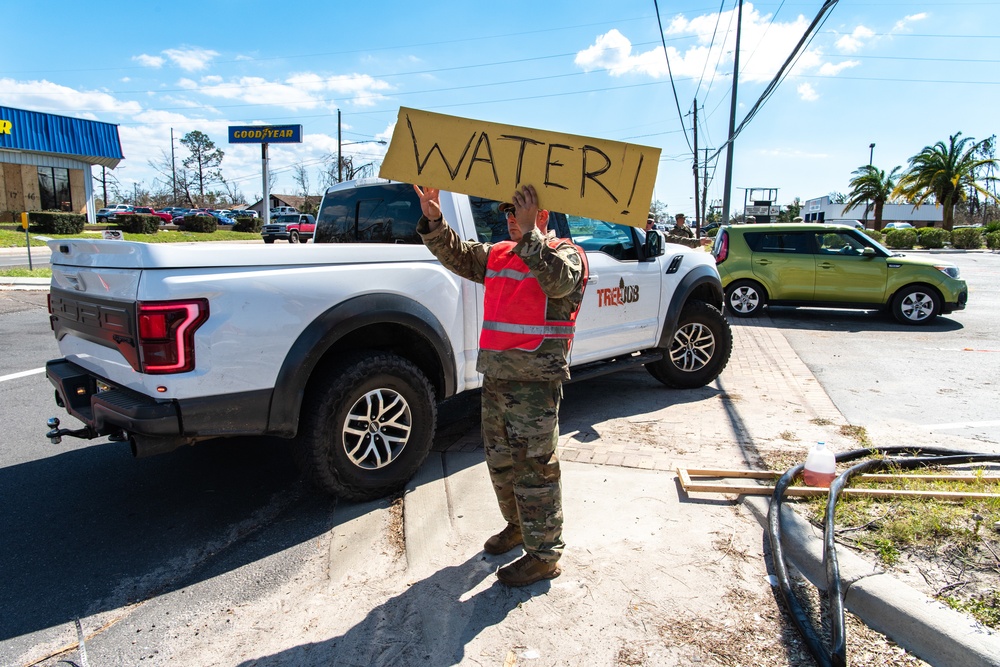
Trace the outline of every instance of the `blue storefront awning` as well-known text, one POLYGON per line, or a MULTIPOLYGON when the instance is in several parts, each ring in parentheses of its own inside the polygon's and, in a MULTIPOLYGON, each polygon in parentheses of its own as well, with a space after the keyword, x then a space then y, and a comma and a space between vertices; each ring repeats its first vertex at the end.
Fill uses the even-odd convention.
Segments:
POLYGON ((124 158, 118 131, 118 126, 114 124, 17 109, 0 106, 0 149, 17 150, 68 157, 92 164, 113 168, 124 158))

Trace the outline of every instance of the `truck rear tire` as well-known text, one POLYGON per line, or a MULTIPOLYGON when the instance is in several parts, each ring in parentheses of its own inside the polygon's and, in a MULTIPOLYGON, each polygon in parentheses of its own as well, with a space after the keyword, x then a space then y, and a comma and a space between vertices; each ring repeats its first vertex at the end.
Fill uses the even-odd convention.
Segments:
POLYGON ((729 324, 722 312, 710 304, 700 301, 690 301, 682 310, 674 336, 669 347, 663 350, 664 359, 644 365, 648 372, 657 380, 671 388, 695 388, 705 386, 716 379, 728 363, 732 349, 732 332, 729 324))
POLYGON ((289 243, 296 244, 300 243, 299 242, 299 233, 296 231, 292 231, 289 236, 289 243))
POLYGON ((401 489, 428 456, 436 428, 436 401, 433 387, 418 367, 406 359, 390 353, 365 350, 344 358, 329 367, 318 369, 317 382, 310 384, 303 405, 299 432, 294 444, 296 457, 303 474, 312 485, 330 494, 350 500, 361 501, 382 497, 401 489))

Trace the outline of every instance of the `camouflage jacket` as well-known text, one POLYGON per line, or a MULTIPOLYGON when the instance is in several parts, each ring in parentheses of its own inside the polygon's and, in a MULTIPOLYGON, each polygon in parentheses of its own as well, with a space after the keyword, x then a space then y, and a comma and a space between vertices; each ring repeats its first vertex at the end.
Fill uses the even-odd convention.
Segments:
MULTIPOLYGON (((552 249, 545 240, 557 238, 551 231, 544 237, 536 228, 515 246, 513 251, 525 262, 548 298, 546 317, 552 320, 566 320, 582 301, 584 284, 584 267, 577 248, 567 241, 552 249)), ((479 350, 476 370, 488 376, 509 380, 534 381, 564 380, 569 378, 568 357, 568 341, 548 338, 534 352, 516 349, 500 351, 479 350)), ((424 243, 446 268, 464 278, 483 284, 490 249, 494 244, 461 240, 457 232, 444 221, 436 230, 430 232, 427 219, 422 216, 416 228, 424 243)))
POLYGON ((675 224, 669 228, 665 234, 667 242, 678 244, 693 248, 698 248, 701 244, 699 239, 694 238, 694 233, 689 226, 685 225, 678 229, 675 224))

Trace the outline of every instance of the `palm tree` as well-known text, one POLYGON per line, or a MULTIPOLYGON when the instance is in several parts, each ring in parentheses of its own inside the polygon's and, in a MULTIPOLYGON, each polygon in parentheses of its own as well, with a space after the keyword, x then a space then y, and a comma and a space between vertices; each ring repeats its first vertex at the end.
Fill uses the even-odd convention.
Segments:
POLYGON ((870 165, 865 165, 852 172, 854 177, 849 184, 851 189, 844 207, 842 214, 846 214, 848 210, 863 203, 866 205, 864 214, 866 219, 869 211, 874 209, 874 229, 877 231, 882 229, 882 216, 884 204, 892 199, 901 166, 896 166, 887 176, 886 172, 870 165))
MULTIPOLYGON (((931 200, 936 205, 943 205, 943 228, 952 231, 955 205, 967 199, 968 192, 975 191, 996 202, 996 197, 979 183, 980 170, 989 166, 996 166, 996 159, 978 157, 977 152, 984 142, 977 142, 971 137, 961 138, 961 133, 950 136, 947 146, 942 140, 931 146, 925 146, 921 152, 910 158, 907 171, 901 178, 893 194, 905 197, 917 207, 931 200), (965 148, 970 141, 973 146, 965 148)), ((985 180, 995 180, 994 176, 987 176, 985 180)))

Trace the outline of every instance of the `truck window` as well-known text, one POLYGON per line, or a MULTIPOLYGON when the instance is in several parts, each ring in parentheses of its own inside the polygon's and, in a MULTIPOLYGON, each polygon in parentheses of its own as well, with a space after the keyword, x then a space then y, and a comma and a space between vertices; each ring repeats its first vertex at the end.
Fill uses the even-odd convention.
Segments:
POLYGON ((566 215, 567 222, 573 241, 587 252, 596 251, 605 253, 620 261, 631 260, 638 260, 634 232, 632 227, 588 218, 582 216, 566 215))
MULTIPOLYGON (((500 214, 498 210, 499 203, 493 200, 471 196, 469 198, 479 241, 494 243, 510 239, 505 216, 500 214)), ((566 215, 558 212, 550 212, 548 228, 560 238, 571 238, 566 215)))
POLYGON ((390 183, 328 193, 323 198, 318 217, 314 243, 351 243, 355 242, 421 244, 416 226, 421 214, 419 201, 411 186, 407 184, 390 183))

